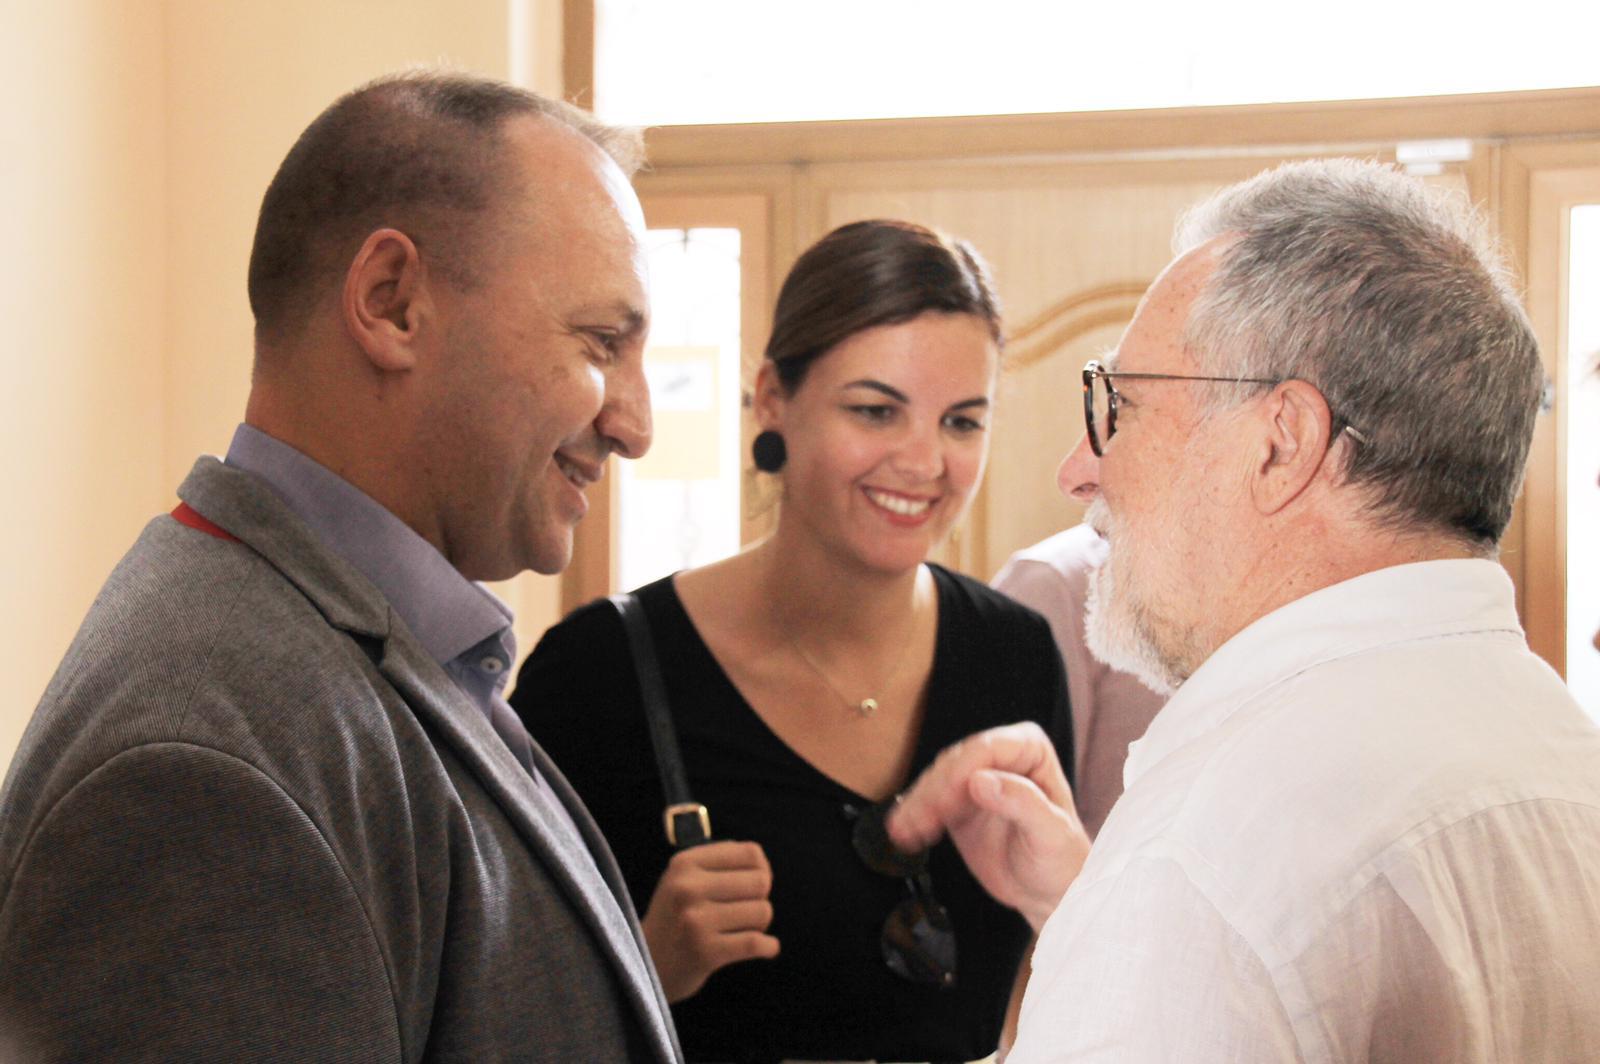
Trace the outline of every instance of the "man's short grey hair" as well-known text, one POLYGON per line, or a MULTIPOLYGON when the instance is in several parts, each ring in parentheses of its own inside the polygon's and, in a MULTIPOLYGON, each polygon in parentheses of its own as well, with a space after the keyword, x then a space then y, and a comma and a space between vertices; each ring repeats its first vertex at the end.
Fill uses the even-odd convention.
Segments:
MULTIPOLYGON (((1520 486, 1545 378, 1535 338, 1511 277, 1469 202, 1380 164, 1340 159, 1286 164, 1218 193, 1182 218, 1173 241, 1180 256, 1217 236, 1234 235, 1190 315, 1185 341, 1204 375, 1305 380, 1320 389, 1333 413, 1335 434, 1347 427, 1343 470, 1348 483, 1366 488, 1374 514, 1392 528, 1444 530, 1490 552, 1507 525, 1520 486)), ((1241 386, 1215 385, 1208 399, 1215 410, 1252 394, 1241 386)))
POLYGON ((596 145, 630 178, 643 160, 642 137, 636 129, 611 126, 569 104, 500 81, 452 71, 422 69, 383 77, 357 88, 334 102, 306 128, 285 158, 264 195, 249 265, 247 286, 259 341, 291 334, 303 324, 319 290, 341 278, 354 252, 370 232, 386 226, 402 229, 427 252, 436 271, 461 288, 478 283, 476 264, 498 226, 491 209, 509 179, 501 135, 507 122, 520 116, 543 118, 567 126, 596 145))

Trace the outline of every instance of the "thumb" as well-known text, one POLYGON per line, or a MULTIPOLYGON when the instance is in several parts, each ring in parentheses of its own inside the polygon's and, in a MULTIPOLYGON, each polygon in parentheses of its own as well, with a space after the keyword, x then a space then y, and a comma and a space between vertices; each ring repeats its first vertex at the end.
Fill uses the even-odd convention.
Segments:
MULTIPOLYGON (((969 778, 968 790, 972 803, 991 818, 989 825, 974 827, 993 836, 1004 833, 1003 853, 995 854, 1006 866, 1004 877, 983 885, 998 897, 996 887, 1003 887, 1007 896, 1001 899, 1019 910, 1037 932, 1053 911, 1087 859, 1091 843, 1068 798, 1065 806, 1052 801, 1043 789, 1027 777, 995 770, 981 770, 969 778)), ((961 849, 971 868, 972 858, 965 847, 961 849)))
POLYGON ((1011 773, 987 769, 974 772, 969 781, 969 794, 975 806, 982 811, 1013 824, 1026 834, 1048 833, 1059 828, 1063 810, 1052 803, 1040 788, 1028 778, 1011 773))

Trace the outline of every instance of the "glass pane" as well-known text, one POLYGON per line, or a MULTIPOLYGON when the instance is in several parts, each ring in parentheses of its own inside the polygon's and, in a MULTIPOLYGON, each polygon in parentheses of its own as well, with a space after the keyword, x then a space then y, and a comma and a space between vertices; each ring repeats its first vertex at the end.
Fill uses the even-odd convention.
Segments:
POLYGON ((650 452, 639 461, 615 463, 619 478, 617 586, 630 589, 684 568, 706 564, 739 550, 740 412, 740 232, 736 229, 652 229, 648 234, 653 318, 644 367, 650 383, 655 435, 650 452))
POLYGON ((1043 3, 1031 0, 811 0, 804 4, 717 0, 597 0, 596 108, 608 120, 648 125, 1070 111, 1408 96, 1594 85, 1596 6, 1567 0, 1524 0, 1513 8, 1476 0, 1451 5, 1397 4, 1389 0, 1348 0, 1336 5, 1287 6, 1279 0, 1147 0, 1138 4, 1043 3))
POLYGON ((1600 353, 1600 204, 1578 206, 1571 211, 1567 293, 1568 408, 1567 429, 1567 670, 1569 684, 1579 702, 1595 717, 1600 720, 1600 656, 1592 642, 1600 623, 1600 487, 1600 380, 1595 377, 1596 355, 1600 353))

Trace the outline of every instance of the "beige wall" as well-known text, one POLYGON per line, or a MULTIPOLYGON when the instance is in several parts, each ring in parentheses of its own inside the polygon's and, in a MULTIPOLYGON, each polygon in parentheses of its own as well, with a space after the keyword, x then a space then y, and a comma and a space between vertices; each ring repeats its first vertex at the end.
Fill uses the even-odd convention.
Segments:
MULTIPOLYGON (((339 93, 378 74, 419 63, 443 62, 551 91, 559 85, 560 0, 278 0, 267 3, 219 3, 214 0, 0 0, 0 201, 8 205, 0 224, 0 307, 11 342, 4 354, 4 491, 13 513, 0 534, 5 611, 0 635, 0 772, 8 764, 27 719, 99 585, 147 519, 174 504, 173 490, 198 454, 224 451, 248 393, 251 325, 243 282, 257 205, 278 161, 307 122, 339 93)), ((528 577, 501 590, 517 609, 523 644, 557 616, 559 596, 554 580, 528 577)))
POLYGON ((0 320, 5 322, 4 387, 0 389, 0 467, 8 518, 0 524, 4 613, 0 635, 0 767, 8 762, 32 708, 100 584, 149 515, 162 505, 165 395, 161 353, 166 318, 166 264, 163 27, 146 3, 79 0, 40 4, 0 0, 0 70, 5 71, 0 116, 0 320))

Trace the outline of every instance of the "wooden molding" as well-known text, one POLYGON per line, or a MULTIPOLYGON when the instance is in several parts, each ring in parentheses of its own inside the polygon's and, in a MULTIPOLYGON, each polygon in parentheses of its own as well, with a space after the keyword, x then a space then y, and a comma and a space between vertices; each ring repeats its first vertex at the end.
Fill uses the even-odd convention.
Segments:
POLYGON ((565 100, 592 111, 594 102, 595 42, 595 0, 563 0, 562 11, 563 48, 562 55, 562 93, 565 100))
POLYGON ((656 127, 647 132, 648 157, 656 168, 753 164, 846 162, 1191 150, 1273 145, 1366 142, 1453 137, 1488 139, 1600 133, 1600 87, 1391 99, 1046 114, 786 123, 762 123, 656 127))
POLYGON ((1045 359, 1074 340, 1098 327, 1123 323, 1131 319, 1139 300, 1149 286, 1149 282, 1119 282, 1076 293, 1058 302, 1014 332, 1008 339, 1004 362, 1007 369, 1020 369, 1045 359))
MULTIPOLYGON (((611 515, 616 479, 613 474, 589 489, 590 511, 574 531, 572 559, 561 576, 560 607, 563 618, 579 606, 597 597, 610 594, 614 551, 611 515)), ((595 60, 595 0, 562 0, 562 98, 578 106, 592 110, 595 60)))

